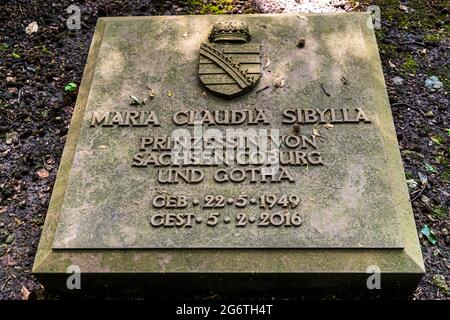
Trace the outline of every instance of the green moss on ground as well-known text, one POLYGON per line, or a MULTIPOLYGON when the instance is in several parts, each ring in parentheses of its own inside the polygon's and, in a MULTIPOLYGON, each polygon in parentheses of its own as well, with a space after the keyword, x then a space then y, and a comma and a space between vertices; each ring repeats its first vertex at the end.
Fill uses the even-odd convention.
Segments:
MULTIPOLYGON (((418 0, 410 0, 403 6, 399 0, 386 0, 370 1, 364 0, 359 2, 360 6, 366 7, 369 5, 379 5, 381 12, 381 20, 390 25, 395 20, 396 24, 405 30, 417 28, 426 33, 432 32, 433 34, 436 29, 442 29, 448 36, 450 31, 449 25, 444 23, 446 16, 445 8, 450 8, 450 0, 440 1, 440 4, 431 6, 428 1, 418 0), (432 7, 440 9, 441 10, 432 10, 432 7)), ((356 1, 351 0, 350 3, 356 6, 356 1)))
POLYGON ((232 10, 233 8, 233 0, 218 0, 214 2, 214 4, 207 1, 195 0, 190 0, 190 1, 192 5, 198 12, 198 13, 203 15, 208 14, 224 14, 232 10))
POLYGON ((448 286, 446 282, 445 276, 444 276, 440 274, 434 274, 432 278, 432 282, 434 286, 443 292, 447 294, 449 293, 448 286))
POLYGON ((409 180, 414 178, 414 174, 413 174, 410 172, 405 172, 405 176, 406 180, 409 180))
POLYGON ((443 206, 439 206, 439 207, 434 208, 432 216, 433 216, 433 218, 441 220, 444 220, 448 218, 448 210, 447 208, 443 206))
POLYGON ((443 33, 428 33, 430 34, 426 34, 423 39, 427 42, 439 42, 445 39, 445 34, 443 33))
MULTIPOLYGON (((380 40, 385 38, 388 32, 394 28, 398 31, 409 32, 423 36, 423 40, 415 40, 419 43, 431 43, 437 45, 450 39, 450 23, 448 23, 448 11, 450 7, 450 0, 437 1, 411 0, 404 4, 397 0, 350 0, 349 2, 356 10, 365 11, 369 5, 375 5, 380 7, 382 28, 375 31, 378 39, 380 40)), ((424 74, 437 76, 447 90, 450 89, 450 67, 447 65, 442 65, 431 69, 426 63, 422 63, 422 59, 427 53, 416 52, 412 54, 405 51, 403 47, 403 43, 393 44, 388 41, 379 41, 378 45, 381 53, 390 61, 394 62, 403 74, 415 74, 418 70, 424 74)), ((410 41, 405 38, 405 42, 410 41)))
POLYGON ((404 58, 404 61, 401 67, 401 71, 405 73, 414 74, 416 74, 417 68, 419 67, 417 62, 412 54, 405 54, 403 60, 404 58))
POLYGON ((449 183, 450 183, 450 172, 445 172, 447 171, 443 172, 441 175, 441 178, 444 182, 449 183))

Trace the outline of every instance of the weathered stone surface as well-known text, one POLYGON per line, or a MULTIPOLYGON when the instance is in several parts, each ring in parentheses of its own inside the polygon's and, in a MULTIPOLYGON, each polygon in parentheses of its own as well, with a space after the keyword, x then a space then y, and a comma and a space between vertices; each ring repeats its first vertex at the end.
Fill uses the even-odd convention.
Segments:
MULTIPOLYGON (((276 273, 315 274, 364 274, 369 266, 376 265, 385 274, 408 274, 408 284, 417 280, 423 271, 422 260, 374 35, 367 26, 368 14, 349 14, 345 15, 305 15, 307 19, 292 15, 271 15, 239 16, 234 19, 248 24, 255 43, 261 43, 263 73, 257 88, 236 100, 227 100, 205 93, 198 79, 199 44, 206 41, 213 22, 229 19, 229 16, 101 18, 96 30, 34 267, 37 274, 64 273, 68 265, 76 264, 86 273, 211 273, 272 274, 276 273), (255 108, 265 110, 271 123, 252 127, 279 128, 282 134, 315 135, 324 166, 289 166, 295 183, 218 183, 212 180, 214 168, 205 167, 205 180, 197 184, 162 185, 156 182, 156 169, 151 167, 132 167, 133 156, 139 149, 140 137, 156 135, 169 135, 176 127, 170 119, 178 110, 234 110, 255 108), (253 225, 237 229, 233 223, 209 227, 202 223, 189 228, 153 228, 148 221, 156 211, 151 205, 153 197, 159 194, 182 195, 202 201, 207 193, 235 199, 244 194, 253 197, 272 194, 299 195, 301 205, 289 212, 299 212, 303 221, 299 227, 258 228, 253 225), (283 124, 283 110, 307 108, 363 109, 370 122, 305 125, 283 124), (134 111, 156 111, 160 127, 89 127, 92 111, 134 111), (145 97, 148 85, 154 90, 155 97, 142 106, 129 106, 129 96, 145 97), (297 47, 299 37, 306 39, 304 48, 297 47), (198 250, 207 247, 216 250, 198 250)), ((234 219, 237 212, 256 217, 263 210, 251 204, 242 209, 227 205, 214 211, 234 219)), ((205 219, 212 212, 190 204, 189 211, 205 219)))

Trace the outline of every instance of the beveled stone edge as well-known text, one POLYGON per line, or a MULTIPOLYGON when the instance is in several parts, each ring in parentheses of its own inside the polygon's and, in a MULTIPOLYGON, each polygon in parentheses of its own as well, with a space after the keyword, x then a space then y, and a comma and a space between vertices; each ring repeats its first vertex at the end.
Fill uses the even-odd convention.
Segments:
POLYGON ((33 271, 40 264, 51 254, 53 241, 56 229, 59 219, 60 210, 63 204, 71 168, 75 153, 84 114, 87 104, 96 64, 106 24, 103 18, 99 18, 93 35, 82 78, 82 81, 78 92, 77 99, 69 128, 55 182, 50 200, 49 205, 38 248, 33 267, 33 271))
POLYGON ((386 112, 381 113, 385 118, 380 124, 380 130, 384 129, 382 136, 386 150, 386 154, 390 156, 391 161, 385 162, 390 165, 388 176, 391 178, 392 184, 391 185, 393 194, 392 198, 398 200, 397 206, 398 218, 402 232, 404 244, 404 250, 420 269, 424 273, 425 269, 414 217, 412 206, 410 202, 409 193, 406 182, 404 168, 401 156, 391 108, 390 105, 376 37, 372 25, 372 31, 368 26, 368 20, 373 18, 370 13, 365 13, 366 19, 361 21, 361 27, 368 52, 370 55, 369 61, 373 62, 369 65, 374 94, 377 92, 380 94, 374 96, 376 103, 386 109, 386 112), (386 139, 393 138, 390 140, 386 139))
MULTIPOLYGON (((392 159, 389 175, 400 200, 397 211, 404 217, 400 226, 405 242, 405 250, 373 249, 328 249, 324 250, 308 249, 277 249, 253 250, 221 249, 217 251, 200 249, 166 250, 162 249, 132 250, 126 252, 118 250, 62 250, 55 253, 52 249, 52 243, 59 216, 59 210, 63 202, 66 185, 78 137, 77 129, 80 125, 86 105, 101 42, 107 22, 112 21, 132 19, 164 19, 168 17, 115 17, 99 18, 93 38, 75 109, 63 154, 33 269, 35 274, 64 273, 70 264, 79 264, 83 272, 94 273, 109 272, 113 273, 124 272, 149 273, 194 273, 201 272, 212 273, 219 272, 306 273, 321 272, 325 273, 340 272, 359 272, 364 273, 369 265, 379 265, 382 272, 415 274, 420 275, 425 272, 412 211, 402 171, 392 169, 396 161, 403 168, 399 151, 396 145, 396 136, 381 68, 377 65, 380 61, 374 33, 364 26, 362 27, 366 44, 370 44, 367 37, 372 37, 375 46, 367 46, 370 55, 372 80, 378 79, 378 87, 380 94, 376 98, 389 112, 386 116, 390 122, 386 127, 385 133, 393 133, 394 139, 385 142, 392 159), (170 266, 170 260, 174 259, 179 261, 181 258, 182 265, 175 263, 177 267, 170 266)), ((369 19, 370 13, 344 13, 348 15, 361 15, 361 24, 369 19)), ((246 15, 253 18, 264 16, 282 16, 278 14, 261 15, 246 15)), ((181 19, 187 16, 170 16, 169 19, 181 19)), ((319 14, 303 14, 307 16, 321 15, 319 14)), ((200 17, 212 20, 216 17, 200 17)))

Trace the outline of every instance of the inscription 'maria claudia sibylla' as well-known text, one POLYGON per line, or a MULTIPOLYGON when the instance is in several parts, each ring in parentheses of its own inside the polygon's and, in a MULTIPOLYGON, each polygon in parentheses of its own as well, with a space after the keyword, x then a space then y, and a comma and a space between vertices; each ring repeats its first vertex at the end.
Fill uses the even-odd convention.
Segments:
POLYGON ((216 95, 229 99, 237 97, 251 90, 257 83, 260 78, 261 73, 260 58, 260 44, 250 44, 251 36, 247 24, 241 22, 231 21, 224 22, 215 23, 209 37, 210 43, 202 43, 200 47, 199 70, 199 75, 200 81, 208 91, 216 95))

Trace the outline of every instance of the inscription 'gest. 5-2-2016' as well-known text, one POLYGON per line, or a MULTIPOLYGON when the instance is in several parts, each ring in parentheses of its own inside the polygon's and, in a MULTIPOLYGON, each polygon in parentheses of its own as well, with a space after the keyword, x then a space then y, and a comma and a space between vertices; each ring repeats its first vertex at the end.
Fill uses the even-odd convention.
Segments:
POLYGON ((150 219, 151 226, 158 228, 158 227, 173 228, 190 228, 196 225, 204 224, 210 227, 214 227, 221 223, 227 224, 234 223, 236 227, 246 227, 252 225, 259 227, 299 227, 302 223, 302 219, 300 213, 291 213, 285 209, 284 211, 272 213, 264 212, 259 215, 247 215, 243 213, 238 213, 235 217, 225 216, 217 212, 213 212, 205 216, 192 213, 169 213, 165 214, 161 213, 154 214, 150 219))

